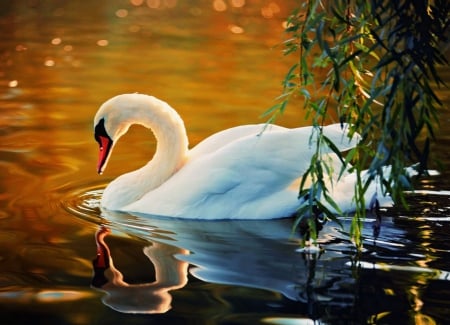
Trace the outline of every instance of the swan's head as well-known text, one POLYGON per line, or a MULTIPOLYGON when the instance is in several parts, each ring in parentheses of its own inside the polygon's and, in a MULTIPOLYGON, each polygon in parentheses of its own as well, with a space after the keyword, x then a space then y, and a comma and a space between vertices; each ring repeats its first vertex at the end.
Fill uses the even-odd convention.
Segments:
POLYGON ((167 156, 173 155, 177 156, 171 160, 177 165, 180 159, 184 159, 188 146, 188 142, 183 122, 178 113, 165 102, 154 97, 142 94, 135 93, 133 94, 124 94, 113 97, 101 105, 94 119, 94 128, 95 138, 99 145, 100 149, 97 169, 100 174, 104 171, 114 146, 122 135, 124 135, 132 124, 139 124, 153 131, 158 142, 165 143, 164 149, 169 148, 167 156))
POLYGON ((98 174, 102 174, 105 169, 114 145, 121 136, 127 132, 130 125, 130 119, 127 115, 131 111, 127 109, 129 97, 134 94, 130 94, 126 95, 120 95, 110 99, 101 105, 94 119, 94 136, 99 145, 99 157, 97 167, 98 174))

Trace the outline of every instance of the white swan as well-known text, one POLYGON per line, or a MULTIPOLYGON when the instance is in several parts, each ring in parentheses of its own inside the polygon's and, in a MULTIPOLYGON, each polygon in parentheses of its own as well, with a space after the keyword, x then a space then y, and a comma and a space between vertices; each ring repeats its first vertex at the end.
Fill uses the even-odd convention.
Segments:
MULTIPOLYGON (((152 130, 157 141, 157 147, 153 159, 140 169, 120 176, 109 184, 104 191, 100 205, 105 209, 137 213, 184 218, 213 219, 271 219, 292 216, 303 201, 298 199, 298 180, 308 168, 315 147, 310 141, 311 127, 289 129, 274 125, 259 124, 239 126, 216 133, 189 150, 188 141, 184 124, 177 112, 166 103, 154 97, 141 94, 123 94, 109 99, 99 109, 94 120, 95 137, 100 147, 98 170, 100 174, 104 171, 114 145, 132 124, 140 124, 152 130)), ((342 152, 355 146, 357 141, 354 137, 351 141, 339 123, 324 128, 325 135, 332 140, 342 152)), ((340 189, 338 183, 333 192, 342 197, 336 199, 338 204, 342 204, 342 210, 350 209, 353 190, 354 178, 341 181, 345 186, 345 190, 340 189)), ((328 148, 324 148, 323 153, 331 152, 328 148)))

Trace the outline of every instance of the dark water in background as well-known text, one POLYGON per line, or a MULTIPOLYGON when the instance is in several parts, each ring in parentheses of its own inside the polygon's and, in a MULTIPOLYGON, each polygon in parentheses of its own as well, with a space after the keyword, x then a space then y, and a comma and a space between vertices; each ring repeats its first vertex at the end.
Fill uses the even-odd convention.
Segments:
MULTIPOLYGON (((101 217, 98 208, 100 189, 116 176, 142 165, 153 154, 154 140, 141 128, 134 128, 118 146, 104 176, 96 176, 97 146, 92 137, 92 118, 101 102, 119 93, 132 92, 150 93, 168 101, 184 118, 192 145, 216 131, 239 124, 260 122, 259 116, 280 92, 280 83, 290 64, 275 46, 283 40, 282 23, 289 11, 281 1, 94 1, 1 1, 0 6, 0 264, 0 318, 2 324, 241 324, 245 323, 310 324, 315 320, 322 324, 445 324, 450 317, 450 246, 447 235, 450 231, 448 170, 450 137, 448 111, 441 112, 441 130, 433 150, 433 159, 442 161, 441 175, 418 180, 418 189, 425 191, 410 197, 411 211, 392 209, 385 212, 380 237, 374 242, 372 235, 372 218, 365 222, 365 250, 358 261, 345 233, 332 223, 326 224, 320 240, 325 250, 320 254, 307 254, 298 250, 298 240, 291 232, 291 220, 239 222, 201 222, 158 219, 144 220, 127 215, 114 214, 101 217)), ((278 123, 293 126, 306 122, 293 108, 278 123)), ((440 90, 439 94, 448 108, 449 90, 440 90)), ((450 80, 447 69, 443 74, 445 80, 450 80)))

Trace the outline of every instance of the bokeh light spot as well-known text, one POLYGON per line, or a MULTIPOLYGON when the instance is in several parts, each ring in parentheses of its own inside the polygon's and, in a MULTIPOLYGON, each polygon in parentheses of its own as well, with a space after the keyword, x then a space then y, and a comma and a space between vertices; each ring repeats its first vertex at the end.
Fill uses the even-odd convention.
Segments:
POLYGON ((116 16, 120 18, 124 18, 124 17, 128 16, 128 10, 124 9, 120 9, 118 10, 117 10, 115 14, 116 14, 116 16))
POLYGON ((109 43, 108 40, 102 39, 103 40, 98 40, 97 43, 98 46, 103 46, 101 47, 108 46, 109 43))

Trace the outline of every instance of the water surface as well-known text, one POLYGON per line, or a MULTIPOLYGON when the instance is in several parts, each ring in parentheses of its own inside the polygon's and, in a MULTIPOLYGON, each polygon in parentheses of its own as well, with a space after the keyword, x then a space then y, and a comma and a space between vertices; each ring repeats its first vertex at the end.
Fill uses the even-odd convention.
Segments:
MULTIPOLYGON (((324 252, 311 254, 299 250, 299 235, 291 232, 293 220, 221 222, 206 222, 142 218, 121 214, 101 214, 98 207, 101 189, 114 177, 144 164, 154 152, 154 139, 145 129, 136 126, 117 147, 104 175, 96 175, 97 144, 93 140, 92 119, 99 105, 109 97, 126 92, 148 93, 164 99, 177 109, 185 121, 192 146, 214 132, 239 124, 262 122, 260 115, 281 91, 280 82, 291 63, 289 58, 283 58, 277 45, 284 39, 282 23, 289 10, 282 1, 94 1, 11 1, 0 3, 0 167, 0 311, 3 324, 111 324, 188 323, 203 324, 286 323, 289 319, 305 325, 313 320, 325 324, 443 324, 450 318, 449 253, 449 158, 450 132, 447 127, 450 116, 447 111, 441 112, 441 130, 433 149, 433 160, 441 160, 440 175, 419 179, 417 187, 424 191, 409 197, 412 207, 409 211, 397 208, 384 211, 380 236, 375 241, 372 233, 373 217, 365 222, 365 250, 358 259, 346 235, 347 221, 343 230, 336 224, 326 223, 320 239, 324 252)), ((278 123, 287 126, 306 124, 299 110, 292 108, 278 123)), ((448 108, 449 92, 444 89, 438 92, 448 108)), ((450 80, 448 71, 444 71, 444 79, 450 80)))

